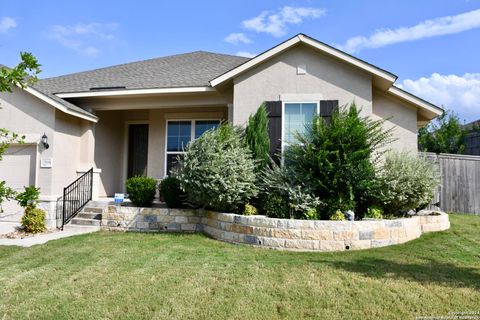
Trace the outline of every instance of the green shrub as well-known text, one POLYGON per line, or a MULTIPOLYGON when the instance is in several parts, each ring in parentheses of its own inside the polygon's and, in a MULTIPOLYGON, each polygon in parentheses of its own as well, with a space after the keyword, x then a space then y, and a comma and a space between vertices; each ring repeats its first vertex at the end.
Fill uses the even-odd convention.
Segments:
POLYGON ((378 200, 381 203, 387 214, 399 215, 403 215, 406 211, 424 206, 430 202, 433 198, 434 192, 440 183, 440 177, 438 168, 436 164, 416 155, 405 153, 399 153, 391 152, 386 155, 384 165, 378 176, 379 185, 378 200))
POLYGON ((277 194, 272 193, 270 194, 266 194, 262 201, 262 208, 263 212, 267 217, 276 218, 282 218, 287 219, 291 218, 290 213, 290 207, 288 201, 283 197, 277 194))
POLYGON ((21 220, 22 225, 25 232, 32 233, 37 233, 45 231, 45 218, 46 212, 38 208, 27 206, 27 207, 21 220))
POLYGON ((368 208, 367 212, 364 217, 365 218, 378 219, 382 219, 383 217, 383 209, 375 206, 368 208))
POLYGON ((248 203, 246 204, 245 205, 245 209, 244 207, 243 215, 249 216, 252 215, 256 215, 258 214, 258 210, 252 205, 248 203))
POLYGON ((16 195, 15 199, 21 207, 25 208, 29 206, 34 207, 38 204, 40 193, 40 188, 36 188, 35 186, 30 186, 28 187, 24 187, 24 192, 20 193, 16 195))
POLYGON ((330 220, 339 221, 344 221, 346 220, 345 216, 340 210, 336 210, 335 213, 330 216, 330 220))
POLYGON ((156 192, 157 188, 157 184, 156 180, 150 177, 142 176, 135 176, 130 178, 126 182, 126 188, 129 198, 134 205, 141 207, 149 207, 152 203, 155 197, 156 192))
POLYGON ((200 207, 221 211, 238 212, 249 199, 257 195, 255 172, 255 163, 252 157, 251 152, 244 142, 242 129, 226 123, 213 130, 208 131, 187 146, 185 154, 179 162, 176 176, 180 181, 182 188, 186 192, 188 203, 200 207))
POLYGON ((327 205, 321 207, 321 216, 327 219, 333 209, 344 209, 344 204, 348 207, 353 205, 355 208, 348 208, 358 213, 365 212, 372 202, 377 191, 377 186, 375 178, 375 166, 382 153, 380 149, 390 141, 391 130, 383 130, 383 120, 373 120, 368 117, 362 117, 353 102, 348 109, 347 106, 334 110, 329 126, 321 117, 314 118, 312 124, 306 127, 305 133, 296 135, 298 143, 288 147, 284 153, 285 163, 294 184, 305 184, 305 188, 327 205))
POLYGON ((185 192, 181 188, 180 181, 176 177, 170 176, 162 180, 159 186, 160 195, 163 199, 169 208, 180 208, 186 196, 185 192))
POLYGON ((298 216, 295 217, 298 219, 313 220, 317 220, 320 218, 318 212, 316 208, 311 208, 301 213, 300 212, 298 216))
POLYGON ((254 115, 250 115, 247 126, 245 130, 245 140, 252 153, 253 157, 257 163, 257 172, 261 171, 264 168, 268 165, 269 161, 270 142, 268 132, 268 117, 266 109, 265 104, 262 104, 254 115))
MULTIPOLYGON (((290 179, 288 170, 273 163, 270 166, 265 168, 260 179, 260 187, 262 194, 261 198, 268 198, 272 195, 276 195, 284 200, 288 205, 288 218, 304 219, 308 219, 306 212, 312 209, 316 209, 322 202, 316 197, 309 193, 303 184, 294 184, 290 179)), ((286 214, 283 210, 276 213, 274 212, 266 213, 267 209, 263 208, 264 213, 272 217, 284 218, 286 214), (280 216, 275 216, 277 214, 280 216)), ((265 205, 265 201, 262 205, 265 205)))

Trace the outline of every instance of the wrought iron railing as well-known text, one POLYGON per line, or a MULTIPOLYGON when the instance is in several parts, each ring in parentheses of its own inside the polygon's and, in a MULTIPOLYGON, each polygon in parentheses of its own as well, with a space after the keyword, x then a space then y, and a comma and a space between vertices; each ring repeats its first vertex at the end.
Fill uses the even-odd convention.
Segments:
POLYGON ((92 198, 93 174, 93 168, 92 168, 76 180, 68 186, 64 188, 62 200, 62 215, 61 219, 60 228, 61 228, 77 215, 81 210, 92 198))

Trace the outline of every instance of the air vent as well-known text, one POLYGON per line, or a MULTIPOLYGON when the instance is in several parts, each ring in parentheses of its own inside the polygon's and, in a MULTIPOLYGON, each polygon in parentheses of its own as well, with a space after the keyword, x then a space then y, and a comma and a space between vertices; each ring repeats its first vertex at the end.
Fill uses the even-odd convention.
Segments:
POLYGON ((124 86, 107 86, 105 87, 91 87, 90 89, 91 91, 108 90, 113 90, 126 89, 126 87, 124 86))

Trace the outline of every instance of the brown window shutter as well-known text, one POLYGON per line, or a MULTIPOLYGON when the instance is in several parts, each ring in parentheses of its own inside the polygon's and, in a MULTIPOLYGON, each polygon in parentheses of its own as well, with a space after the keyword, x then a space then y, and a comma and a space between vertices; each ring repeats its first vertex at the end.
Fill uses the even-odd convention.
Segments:
POLYGON ((280 163, 281 144, 282 130, 282 101, 266 101, 265 104, 268 115, 268 130, 270 142, 270 155, 274 161, 278 164, 280 163))
POLYGON ((320 103, 320 117, 322 117, 325 121, 328 126, 330 124, 332 115, 334 110, 338 108, 339 101, 337 100, 321 100, 320 103))

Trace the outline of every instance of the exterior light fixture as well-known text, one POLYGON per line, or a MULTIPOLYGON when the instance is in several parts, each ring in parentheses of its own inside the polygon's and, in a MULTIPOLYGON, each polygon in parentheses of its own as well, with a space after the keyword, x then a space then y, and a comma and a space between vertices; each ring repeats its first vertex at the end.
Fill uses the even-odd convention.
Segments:
POLYGON ((48 138, 45 133, 44 134, 41 138, 41 141, 45 149, 48 149, 49 148, 48 139, 48 138))

